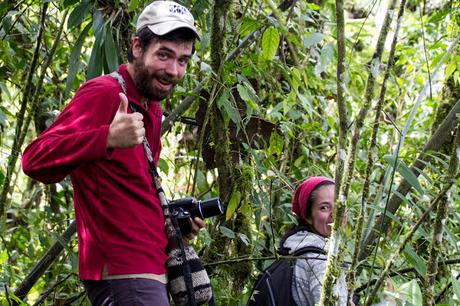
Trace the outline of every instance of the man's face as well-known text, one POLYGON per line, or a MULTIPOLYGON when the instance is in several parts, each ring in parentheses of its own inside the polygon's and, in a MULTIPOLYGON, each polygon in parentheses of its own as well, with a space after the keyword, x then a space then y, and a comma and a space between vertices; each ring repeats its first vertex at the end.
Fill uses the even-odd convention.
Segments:
POLYGON ((142 96, 151 100, 163 100, 169 96, 177 83, 181 80, 185 73, 187 65, 192 55, 193 42, 178 42, 163 40, 153 41, 142 53, 138 42, 133 44, 133 52, 135 56, 133 63, 134 69, 134 81, 142 96), (134 48, 137 48, 137 56, 134 48))

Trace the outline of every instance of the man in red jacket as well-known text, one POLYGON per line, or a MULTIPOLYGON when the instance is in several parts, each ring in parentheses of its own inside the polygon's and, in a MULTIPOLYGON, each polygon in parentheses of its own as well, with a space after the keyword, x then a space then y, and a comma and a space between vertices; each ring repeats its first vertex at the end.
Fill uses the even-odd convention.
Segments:
MULTIPOLYGON (((158 162, 161 146, 160 137, 162 110, 159 102, 169 96, 174 87, 183 77, 188 63, 194 51, 195 40, 198 36, 191 13, 184 7, 172 1, 155 1, 144 9, 137 22, 136 31, 128 56, 128 63, 120 66, 118 71, 125 83, 126 95, 117 79, 109 75, 98 77, 83 84, 69 104, 51 126, 27 147, 23 155, 22 166, 26 174, 45 183, 59 182, 70 174, 74 189, 74 200, 79 246, 79 273, 92 303, 96 305, 169 305, 166 288, 165 252, 167 240, 164 230, 164 218, 159 199, 153 186, 149 165, 142 143, 145 136, 150 146, 155 164, 158 162), (135 113, 128 107, 129 103, 137 105, 135 113)), ((201 219, 194 219, 192 237, 205 225, 201 219)))

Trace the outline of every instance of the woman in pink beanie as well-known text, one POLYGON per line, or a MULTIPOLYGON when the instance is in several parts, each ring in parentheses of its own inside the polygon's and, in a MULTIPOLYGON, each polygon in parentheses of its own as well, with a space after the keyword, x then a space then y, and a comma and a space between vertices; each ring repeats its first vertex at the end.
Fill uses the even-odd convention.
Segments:
MULTIPOLYGON (((291 288, 293 302, 297 305, 312 306, 319 303, 322 283, 325 274, 327 254, 327 239, 331 233, 331 224, 333 221, 333 217, 335 189, 335 184, 333 180, 329 178, 321 176, 315 176, 307 179, 298 186, 295 192, 292 203, 292 211, 297 217, 298 224, 284 235, 281 240, 280 247, 280 253, 288 255, 297 255, 302 254, 302 249, 310 250, 300 256, 304 258, 295 259, 291 288)), ((334 290, 334 294, 337 298, 337 305, 346 305, 347 291, 344 277, 340 277, 334 290)))

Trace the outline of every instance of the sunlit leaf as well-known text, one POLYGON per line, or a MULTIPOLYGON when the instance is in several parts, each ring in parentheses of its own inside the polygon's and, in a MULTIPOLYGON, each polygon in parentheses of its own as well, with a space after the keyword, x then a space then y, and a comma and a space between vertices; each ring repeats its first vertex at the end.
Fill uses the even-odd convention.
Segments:
POLYGON ((422 296, 421 292, 420 287, 415 279, 401 285, 398 291, 404 296, 401 300, 405 302, 407 306, 411 305, 415 306, 422 305, 422 296))
POLYGON ((262 53, 261 55, 262 59, 269 61, 274 59, 276 52, 277 51, 280 39, 278 30, 274 27, 272 26, 267 28, 264 32, 262 39, 262 53))
POLYGON ((235 191, 232 195, 230 200, 226 208, 226 221, 229 221, 233 216, 241 200, 241 194, 239 191, 235 191))
POLYGON ((454 292, 456 296, 456 300, 459 301, 460 301, 460 284, 459 280, 452 275, 451 278, 452 287, 454 292))

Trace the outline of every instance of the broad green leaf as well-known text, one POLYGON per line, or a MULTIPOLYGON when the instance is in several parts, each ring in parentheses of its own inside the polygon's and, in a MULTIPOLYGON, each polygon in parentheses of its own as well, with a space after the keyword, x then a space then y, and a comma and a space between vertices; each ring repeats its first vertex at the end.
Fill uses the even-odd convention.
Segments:
POLYGON ((255 111, 258 112, 259 108, 255 101, 258 101, 258 98, 254 90, 251 85, 245 82, 242 84, 238 84, 237 87, 238 92, 241 98, 245 101, 247 105, 255 111))
POLYGON ((404 255, 405 257, 408 261, 417 271, 420 275, 425 275, 426 273, 426 265, 424 261, 410 246, 406 246, 404 250, 404 255))
POLYGON ((283 111, 284 115, 288 114, 289 110, 290 110, 295 106, 297 99, 296 93, 295 93, 292 89, 288 95, 287 95, 283 101, 283 111))
POLYGON ((138 8, 140 4, 139 5, 139 0, 130 0, 128 3, 128 11, 131 12, 136 11, 138 8))
POLYGON ((332 62, 334 58, 334 47, 332 43, 329 43, 324 46, 323 47, 321 51, 319 61, 317 65, 315 67, 315 72, 318 74, 324 72, 332 62))
POLYGON ((103 32, 105 35, 104 26, 104 19, 101 11, 100 10, 96 10, 93 15, 93 27, 94 35, 96 38, 100 36, 103 32))
POLYGON ((456 300, 459 301, 460 301, 460 284, 459 280, 457 280, 452 274, 451 279, 453 290, 456 296, 456 300))
POLYGON ((226 221, 229 221, 233 216, 233 215, 238 207, 239 204, 241 199, 241 193, 238 191, 237 191, 233 193, 231 198, 226 208, 226 221))
POLYGON ((100 42, 97 38, 96 41, 93 47, 88 65, 87 76, 87 80, 89 80, 100 75, 101 75, 103 66, 102 48, 100 46, 100 42))
POLYGON ((233 239, 236 237, 235 233, 230 229, 226 227, 222 226, 220 226, 219 229, 222 234, 226 237, 233 239))
POLYGON ((434 10, 433 14, 430 17, 428 21, 430 23, 437 23, 444 19, 452 11, 449 9, 436 9, 438 10, 434 10))
POLYGON ((403 299, 404 305, 413 305, 415 306, 422 305, 422 296, 420 288, 416 280, 415 279, 403 284, 400 286, 398 291, 403 294, 403 299))
POLYGON ((270 145, 268 150, 269 154, 276 154, 279 156, 281 156, 283 151, 284 143, 284 142, 282 138, 278 133, 274 132, 273 132, 270 137, 270 145))
POLYGON ((303 45, 304 43, 304 48, 308 49, 309 48, 314 45, 322 41, 324 37, 324 35, 320 33, 312 33, 312 34, 305 37, 304 40, 303 45))
POLYGON ((249 35, 255 31, 260 27, 260 23, 256 20, 248 18, 245 18, 241 26, 238 31, 241 36, 244 37, 248 36, 249 35))
POLYGON ((261 55, 262 59, 269 61, 273 60, 276 54, 280 40, 279 34, 278 30, 274 27, 270 25, 264 32, 262 39, 262 53, 261 55))
POLYGON ((72 50, 69 60, 69 67, 64 96, 67 96, 71 89, 77 73, 79 69, 81 50, 83 44, 85 40, 92 25, 88 23, 79 36, 72 50))
POLYGON ((75 8, 70 15, 67 22, 67 29, 71 29, 79 25, 83 22, 90 12, 92 8, 92 4, 90 1, 86 0, 81 2, 75 7, 75 8))
MULTIPOLYGON (((418 180, 418 178, 408 166, 401 160, 398 161, 397 169, 398 171, 404 179, 406 179, 409 184, 417 190, 420 194, 424 194, 424 191, 420 184, 418 180)), ((395 160, 393 156, 387 155, 383 158, 392 166, 396 165, 395 164, 395 160)))
POLYGON ((92 50, 87 72, 87 78, 88 80, 98 76, 102 74, 103 65, 104 61, 103 45, 105 38, 105 31, 101 30, 103 31, 99 31, 95 32, 96 36, 96 39, 92 50))
POLYGON ((0 89, 1 93, 3 93, 7 96, 10 101, 11 99, 11 95, 9 90, 7 86, 6 86, 4 82, 0 82, 0 89))
POLYGON ((457 64, 456 63, 455 61, 451 61, 448 65, 445 70, 445 74, 444 78, 447 79, 449 78, 456 69, 457 64))
POLYGON ((162 158, 161 157, 158 161, 158 165, 157 165, 158 167, 163 173, 168 174, 169 172, 169 167, 167 162, 162 158))
POLYGON ((108 23, 107 22, 106 29, 106 33, 104 43, 105 57, 108 68, 110 72, 115 70, 118 68, 119 64, 119 60, 118 56, 117 47, 114 42, 110 24, 108 23))
POLYGON ((229 118, 237 125, 237 129, 238 131, 241 125, 241 119, 237 109, 232 106, 230 98, 230 93, 229 91, 226 87, 222 92, 221 96, 217 99, 217 105, 221 111, 224 111, 229 118))

